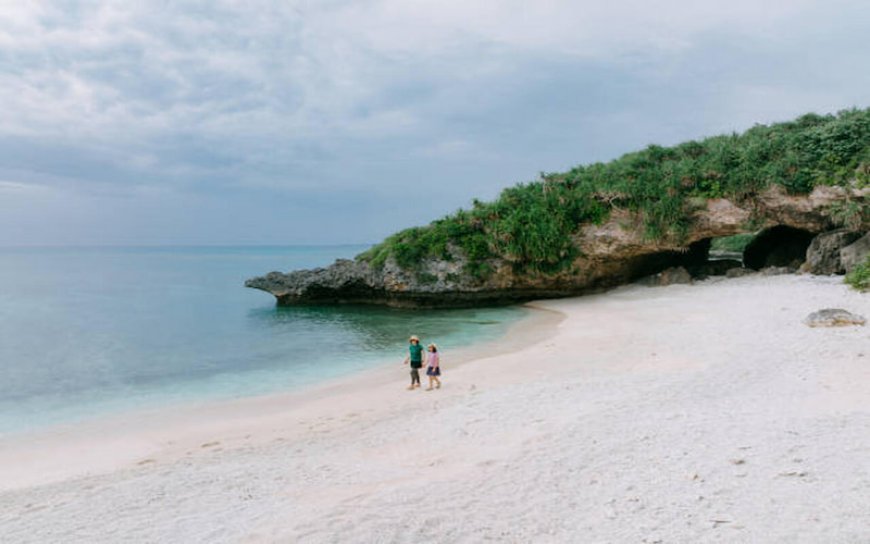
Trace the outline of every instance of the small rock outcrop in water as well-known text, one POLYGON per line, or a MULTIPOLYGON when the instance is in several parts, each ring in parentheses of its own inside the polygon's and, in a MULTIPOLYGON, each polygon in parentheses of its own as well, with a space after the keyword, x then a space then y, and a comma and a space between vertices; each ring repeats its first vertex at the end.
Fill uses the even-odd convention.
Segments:
POLYGON ((841 260, 841 250, 853 243, 861 237, 861 233, 840 229, 822 233, 813 239, 806 251, 806 260, 800 271, 820 275, 845 274, 846 270, 841 260))
POLYGON ((823 309, 812 313, 804 319, 804 323, 811 327, 831 327, 857 325, 862 326, 867 322, 864 317, 847 311, 842 309, 823 309))

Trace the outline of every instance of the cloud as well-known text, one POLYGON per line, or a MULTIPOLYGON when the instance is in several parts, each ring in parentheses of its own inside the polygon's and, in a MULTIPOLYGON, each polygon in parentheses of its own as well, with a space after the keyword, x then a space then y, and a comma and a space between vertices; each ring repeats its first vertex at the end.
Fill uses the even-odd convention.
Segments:
POLYGON ((2 129, 9 135, 52 135, 65 141, 88 138, 136 143, 177 131, 220 138, 271 137, 294 140, 400 134, 420 125, 413 109, 386 104, 380 97, 415 80, 437 85, 447 79, 449 84, 517 74, 512 55, 574 55, 598 62, 656 50, 684 49, 708 29, 732 24, 751 29, 794 14, 807 2, 758 3, 739 0, 720 7, 672 2, 666 6, 620 0, 596 7, 570 2, 415 2, 386 0, 357 2, 243 3, 217 2, 208 11, 172 4, 102 2, 58 6, 50 2, 18 4, 8 7, 11 22, 0 28, 0 40, 6 59, 2 82, 2 100, 15 112, 2 129))
MULTIPOLYGON (((71 0, 4 3, 0 22, 0 177, 88 195, 165 195, 194 194, 233 198, 241 189, 298 200, 317 194, 409 194, 426 198, 429 215, 436 215, 538 173, 611 157, 651 142, 667 143, 794 116, 807 110, 828 111, 867 104, 870 84, 862 58, 870 43, 861 22, 870 15, 864 2, 792 0, 712 2, 614 0, 604 3, 562 1, 352 0, 157 3, 71 0)), ((351 205, 356 222, 378 223, 351 205)), ((389 214, 380 233, 406 218, 389 214)))
POLYGON ((0 180, 0 194, 27 195, 37 195, 46 193, 48 190, 45 186, 37 184, 0 180))

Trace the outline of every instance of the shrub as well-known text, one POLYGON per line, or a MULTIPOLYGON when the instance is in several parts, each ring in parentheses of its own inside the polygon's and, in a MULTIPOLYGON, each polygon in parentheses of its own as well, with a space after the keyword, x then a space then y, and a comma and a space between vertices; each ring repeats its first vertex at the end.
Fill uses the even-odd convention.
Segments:
POLYGON ((846 227, 851 230, 858 230, 870 217, 870 210, 862 203, 852 200, 847 200, 832 205, 830 209, 831 218, 837 225, 846 227))
POLYGON ((844 281, 855 289, 861 291, 866 291, 870 290, 870 255, 868 255, 864 262, 855 267, 854 269, 845 276, 844 281))

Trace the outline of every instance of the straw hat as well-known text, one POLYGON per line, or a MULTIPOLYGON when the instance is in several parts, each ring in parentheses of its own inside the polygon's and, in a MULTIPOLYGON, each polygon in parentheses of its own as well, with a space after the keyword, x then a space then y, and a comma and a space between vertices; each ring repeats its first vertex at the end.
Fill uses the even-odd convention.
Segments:
POLYGON ((415 335, 412 335, 409 339, 409 341, 415 341, 419 342, 419 338, 415 335))

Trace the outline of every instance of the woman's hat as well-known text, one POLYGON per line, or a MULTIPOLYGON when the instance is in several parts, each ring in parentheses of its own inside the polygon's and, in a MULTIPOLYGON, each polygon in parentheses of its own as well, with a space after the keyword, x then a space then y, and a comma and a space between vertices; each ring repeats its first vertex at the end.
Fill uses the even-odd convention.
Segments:
POLYGON ((436 352, 438 350, 437 345, 433 343, 431 343, 426 347, 431 348, 435 348, 436 352))
POLYGON ((409 339, 409 341, 415 341, 419 342, 419 338, 415 335, 412 335, 409 339))

